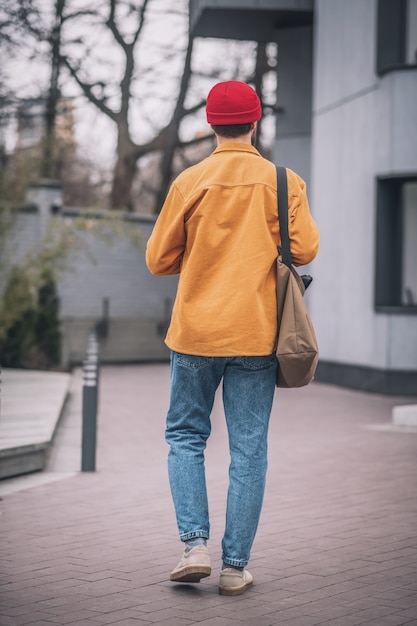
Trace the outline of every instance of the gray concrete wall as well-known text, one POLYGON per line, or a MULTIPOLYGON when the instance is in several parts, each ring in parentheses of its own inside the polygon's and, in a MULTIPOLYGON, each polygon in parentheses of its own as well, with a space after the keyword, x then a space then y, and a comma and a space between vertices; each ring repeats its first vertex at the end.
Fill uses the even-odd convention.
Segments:
POLYGON ((168 352, 163 342, 164 332, 175 296, 177 281, 176 277, 153 277, 147 269, 145 262, 145 253, 146 243, 153 226, 153 220, 142 219, 130 225, 141 230, 143 239, 139 249, 126 239, 119 240, 113 248, 90 236, 89 249, 94 258, 93 262, 83 254, 70 255, 69 262, 71 269, 62 276, 59 285, 59 291, 64 332, 64 357, 66 361, 79 361, 82 356, 87 336, 92 324, 102 316, 103 300, 107 300, 109 304, 109 335, 102 343, 102 360, 107 361, 130 361, 168 358, 168 352))
MULTIPOLYGON (((88 334, 96 322, 103 317, 103 300, 108 301, 109 317, 108 335, 102 342, 101 358, 105 362, 125 362, 168 359, 169 353, 163 341, 176 291, 177 277, 153 277, 146 267, 145 258, 146 243, 154 225, 154 218, 137 217, 128 222, 128 228, 140 231, 142 239, 139 247, 126 237, 116 239, 114 245, 110 246, 90 232, 83 232, 80 236, 88 251, 75 249, 67 257, 65 270, 59 274, 58 291, 60 299, 60 315, 63 339, 62 350, 62 365, 82 361, 85 354, 88 334)), ((1 264, 3 268, 0 288, 4 288, 7 273, 4 269, 6 262, 9 267, 20 261, 29 253, 42 245, 52 206, 56 199, 56 190, 41 188, 33 188, 28 197, 34 204, 30 212, 24 211, 19 213, 2 254, 1 264)), ((56 219, 66 220, 68 227, 76 217, 73 213, 65 215, 65 210, 56 219)))
MULTIPOLYGON (((163 341, 167 327, 165 323, 156 319, 137 316, 133 318, 110 318, 107 336, 100 341, 100 359, 102 363, 126 363, 169 360, 169 350, 165 345, 163 341)), ((80 364, 85 357, 86 346, 89 333, 98 319, 94 317, 62 317, 63 346, 62 362, 66 364, 80 364)))
POLYGON ((376 2, 372 0, 317 0, 315 21, 312 173, 311 206, 321 232, 321 246, 319 255, 313 266, 315 281, 309 296, 310 307, 318 336, 321 359, 326 361, 396 370, 417 370, 417 316, 395 315, 376 313, 374 309, 375 238, 376 224, 376 175, 417 171, 417 74, 415 70, 394 72, 381 77, 375 75, 376 28, 376 2))

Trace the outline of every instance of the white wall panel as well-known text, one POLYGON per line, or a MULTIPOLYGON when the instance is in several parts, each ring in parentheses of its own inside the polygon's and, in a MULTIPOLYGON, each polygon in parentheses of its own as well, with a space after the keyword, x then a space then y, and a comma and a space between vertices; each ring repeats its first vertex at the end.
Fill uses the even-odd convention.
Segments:
POLYGON ((372 0, 345 2, 341 0, 317 0, 315 44, 311 206, 321 232, 320 253, 312 268, 315 278, 309 298, 310 307, 318 336, 321 358, 331 362, 391 369, 417 369, 417 316, 377 314, 374 309, 374 287, 376 191, 375 180, 378 175, 417 171, 417 75, 415 71, 399 71, 379 78, 375 75, 376 3, 372 0))

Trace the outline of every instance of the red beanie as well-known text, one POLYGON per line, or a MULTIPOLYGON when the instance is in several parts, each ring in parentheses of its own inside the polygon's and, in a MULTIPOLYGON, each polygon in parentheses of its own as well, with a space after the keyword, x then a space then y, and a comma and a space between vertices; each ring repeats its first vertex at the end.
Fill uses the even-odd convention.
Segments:
POLYGON ((210 91, 207 97, 206 109, 207 121, 209 124, 220 125, 229 125, 250 123, 259 120, 262 114, 260 99, 252 87, 245 83, 233 80, 216 84, 210 91))

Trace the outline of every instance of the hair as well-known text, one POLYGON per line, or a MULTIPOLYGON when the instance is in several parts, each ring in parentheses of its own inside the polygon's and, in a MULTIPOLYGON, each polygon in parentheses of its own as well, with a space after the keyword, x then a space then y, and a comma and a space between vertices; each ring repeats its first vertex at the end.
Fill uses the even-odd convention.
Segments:
POLYGON ((217 135, 228 138, 236 138, 243 135, 247 135, 251 130, 253 123, 247 123, 243 124, 223 125, 211 125, 211 126, 215 133, 217 135))

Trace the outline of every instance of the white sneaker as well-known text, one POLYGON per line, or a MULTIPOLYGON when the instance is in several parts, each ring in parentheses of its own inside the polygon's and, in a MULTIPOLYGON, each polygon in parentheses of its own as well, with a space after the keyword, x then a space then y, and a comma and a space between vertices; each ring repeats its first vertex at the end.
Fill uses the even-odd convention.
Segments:
POLYGON ((194 583, 198 582, 203 578, 209 576, 211 573, 211 565, 210 558, 207 547, 203 546, 198 546, 185 553, 176 568, 170 573, 170 580, 176 582, 189 582, 194 583))
POLYGON ((226 595, 230 596, 243 594, 253 583, 253 576, 246 569, 240 570, 230 567, 221 571, 220 576, 220 580, 219 593, 222 595, 226 595))

